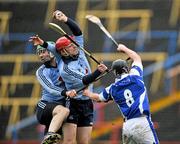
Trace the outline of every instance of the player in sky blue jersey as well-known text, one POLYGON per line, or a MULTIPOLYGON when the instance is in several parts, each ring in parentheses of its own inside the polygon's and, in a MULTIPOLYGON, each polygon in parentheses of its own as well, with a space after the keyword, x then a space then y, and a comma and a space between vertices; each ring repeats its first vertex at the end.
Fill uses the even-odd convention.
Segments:
MULTIPOLYGON (((57 143, 61 138, 62 137, 58 134, 59 132, 58 130, 60 129, 63 123, 68 116, 69 114, 69 109, 65 107, 65 97, 61 95, 61 93, 65 88, 65 84, 62 80, 60 76, 59 71, 57 68, 57 64, 55 58, 52 53, 48 52, 44 47, 38 45, 36 51, 38 57, 43 64, 43 65, 40 66, 36 72, 37 79, 41 85, 42 87, 42 96, 37 105, 36 111, 36 115, 39 122, 41 124, 45 125, 45 136, 43 142, 42 140, 42 144, 47 144, 52 142, 57 143)), ((73 89, 72 91, 67 91, 67 93, 74 93, 73 89)), ((54 42, 49 42, 52 43, 54 42)))
MULTIPOLYGON (((78 90, 92 82, 108 68, 103 64, 98 65, 97 70, 92 73, 91 72, 90 66, 84 52, 76 47, 73 43, 65 37, 61 37, 56 41, 56 45, 46 42, 36 36, 30 38, 34 45, 40 45, 45 47, 55 55, 58 65, 59 72, 62 78, 65 83, 66 89, 62 91, 62 95, 71 97, 75 95, 67 95, 66 92, 68 90, 78 90)), ((77 139, 77 143, 82 144, 88 144, 90 143, 93 121, 93 103, 91 99, 85 96, 81 92, 76 94, 78 95, 70 99, 70 113, 66 122, 63 127, 64 143, 73 144, 77 139)), ((73 39, 83 48, 83 36, 81 31, 79 27, 72 19, 68 18, 65 14, 58 10, 53 13, 54 18, 67 24, 71 30, 73 34, 73 39)), ((88 88, 92 91, 92 84, 88 88)))
POLYGON ((124 121, 122 133, 123 144, 158 144, 159 142, 154 128, 151 120, 151 116, 149 107, 149 103, 148 99, 147 92, 145 85, 143 81, 143 67, 141 59, 139 55, 135 52, 131 50, 124 45, 120 44, 116 50, 121 51, 127 54, 133 61, 131 68, 129 68, 126 61, 119 59, 113 62, 112 64, 112 68, 114 72, 117 77, 115 80, 116 81, 106 88, 99 94, 90 92, 89 90, 85 90, 83 94, 94 100, 108 102, 106 101, 112 100, 116 103, 122 115, 123 115, 124 121))

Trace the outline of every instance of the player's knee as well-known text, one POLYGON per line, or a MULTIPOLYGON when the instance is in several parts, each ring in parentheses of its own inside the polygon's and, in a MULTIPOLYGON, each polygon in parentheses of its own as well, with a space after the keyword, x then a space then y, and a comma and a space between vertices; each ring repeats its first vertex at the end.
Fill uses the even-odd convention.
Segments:
POLYGON ((64 107, 64 112, 67 118, 68 114, 69 116, 70 110, 68 108, 64 107))
POLYGON ((64 116, 69 115, 70 110, 67 108, 63 106, 59 105, 55 107, 53 111, 53 115, 62 114, 66 115, 64 116))

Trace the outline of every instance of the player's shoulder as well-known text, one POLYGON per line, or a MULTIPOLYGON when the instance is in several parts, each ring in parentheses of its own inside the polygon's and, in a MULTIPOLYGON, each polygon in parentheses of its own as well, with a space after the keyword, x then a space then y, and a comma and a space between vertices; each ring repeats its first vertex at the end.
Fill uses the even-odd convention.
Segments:
POLYGON ((45 69, 45 65, 41 65, 36 71, 41 71, 45 69))
POLYGON ((142 62, 134 62, 132 65, 131 69, 129 73, 130 75, 134 75, 143 76, 143 67, 142 62))
POLYGON ((136 68, 135 69, 137 68, 143 71, 143 66, 141 61, 139 62, 140 61, 136 62, 133 62, 132 64, 132 68, 136 68))
POLYGON ((116 78, 114 83, 111 84, 109 88, 110 91, 114 91, 115 92, 118 88, 119 90, 119 86, 123 85, 121 84, 121 80, 117 78, 116 78))
POLYGON ((44 66, 46 65, 41 65, 36 71, 36 75, 38 76, 43 74, 43 73, 48 71, 48 69, 44 66))

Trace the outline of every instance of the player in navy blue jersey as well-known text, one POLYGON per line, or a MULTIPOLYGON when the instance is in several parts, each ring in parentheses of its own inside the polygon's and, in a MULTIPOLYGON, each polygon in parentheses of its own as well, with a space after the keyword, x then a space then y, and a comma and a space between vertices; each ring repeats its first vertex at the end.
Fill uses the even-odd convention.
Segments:
MULTIPOLYGON (((83 50, 78 49, 73 43, 65 37, 62 37, 57 40, 55 45, 47 42, 36 36, 34 36, 29 39, 36 45, 40 45, 45 47, 55 55, 58 65, 59 72, 62 78, 65 83, 66 88, 63 92, 64 96, 68 96, 71 97, 75 95, 67 95, 65 90, 74 90, 72 89, 78 90, 92 82, 108 68, 103 64, 98 65, 97 70, 92 73, 91 72, 90 66, 88 61, 83 50)), ((85 96, 80 92, 74 97, 70 99, 70 107, 69 105, 70 113, 66 122, 63 127, 63 132, 64 136, 63 143, 74 144, 76 140, 78 144, 88 144, 90 143, 93 121, 93 103, 91 99, 85 96)), ((69 27, 73 34, 72 38, 83 48, 83 36, 81 31, 79 27, 76 22, 69 18, 63 13, 58 10, 53 13, 53 16, 55 19, 64 23, 69 27)), ((92 90, 92 84, 87 88, 92 90)))
POLYGON ((126 47, 125 45, 119 44, 117 50, 126 53, 133 61, 131 68, 129 68, 127 62, 123 60, 119 59, 113 62, 112 64, 112 68, 114 72, 117 77, 114 83, 113 83, 102 91, 100 94, 94 93, 88 90, 84 90, 84 94, 94 100, 108 102, 106 101, 112 100, 116 103, 122 115, 123 115, 124 121, 122 133, 123 144, 157 144, 159 143, 153 124, 151 120, 151 116, 149 107, 149 103, 148 99, 147 92, 145 85, 143 81, 143 67, 141 59, 139 55, 135 52, 126 47))
MULTIPOLYGON (((42 144, 47 144, 52 142, 57 143, 61 138, 58 131, 61 127, 64 121, 65 121, 69 114, 69 109, 65 107, 65 97, 61 95, 62 92, 65 88, 65 84, 60 76, 59 71, 57 68, 57 64, 54 55, 50 52, 49 52, 43 47, 38 45, 36 51, 37 54, 39 59, 43 64, 36 72, 37 79, 41 85, 42 87, 42 96, 37 105, 36 111, 36 115, 39 122, 41 124, 45 125, 45 136, 43 142, 42 140, 42 144)), ((75 94, 75 91, 71 90, 73 91, 66 91, 67 95, 70 95, 75 94)), ((52 43, 54 42, 49 42, 52 43)))

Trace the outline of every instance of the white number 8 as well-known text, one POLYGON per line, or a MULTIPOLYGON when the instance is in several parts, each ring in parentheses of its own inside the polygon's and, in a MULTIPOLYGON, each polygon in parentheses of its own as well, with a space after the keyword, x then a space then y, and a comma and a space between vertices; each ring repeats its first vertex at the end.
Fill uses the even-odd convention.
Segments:
POLYGON ((124 96, 126 100, 126 104, 130 107, 134 102, 134 100, 132 96, 132 92, 128 89, 127 88, 124 92, 124 96))

